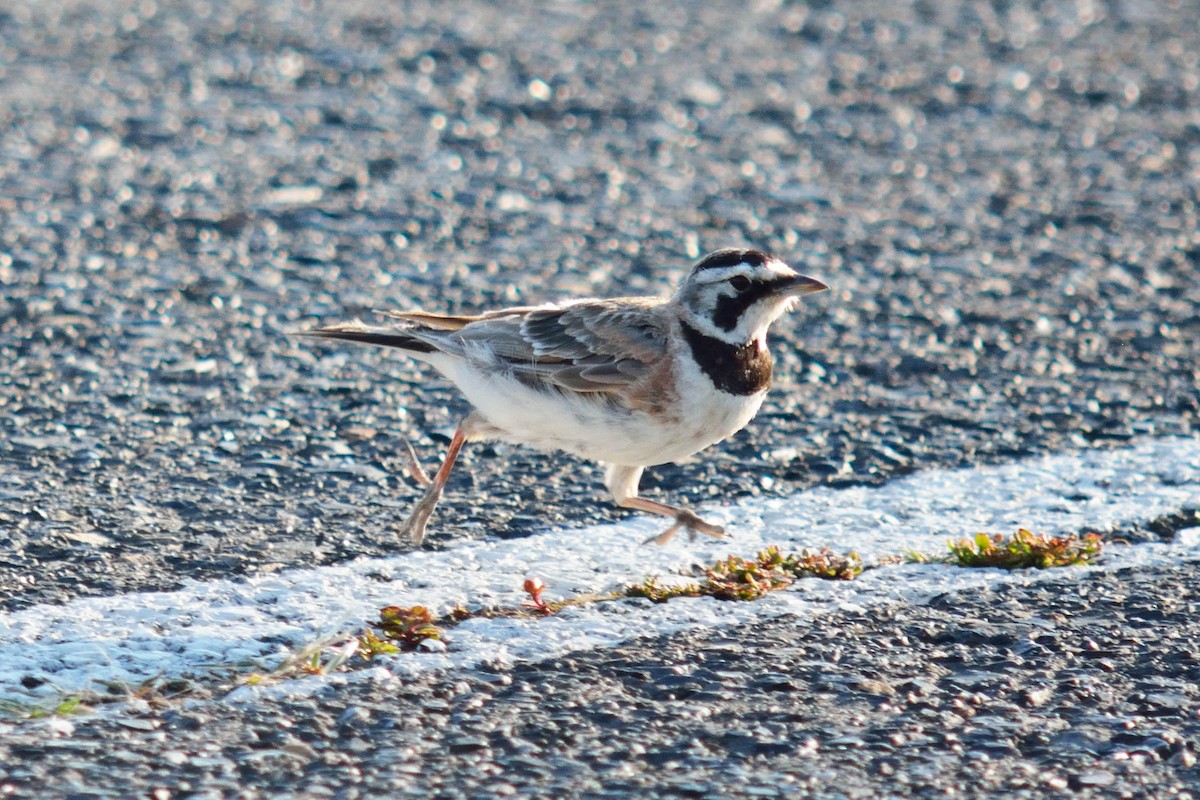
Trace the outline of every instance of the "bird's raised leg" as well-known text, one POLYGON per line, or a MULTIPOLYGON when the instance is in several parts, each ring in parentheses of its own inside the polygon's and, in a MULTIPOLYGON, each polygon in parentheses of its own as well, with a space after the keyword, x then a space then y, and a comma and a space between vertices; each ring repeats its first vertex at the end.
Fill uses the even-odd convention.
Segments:
POLYGON ((644 498, 638 497, 638 483, 645 468, 631 466, 609 465, 606 472, 605 480, 606 486, 619 506, 667 517, 674 517, 674 523, 660 534, 646 540, 646 543, 653 542, 663 545, 671 541, 681 528, 687 530, 690 539, 694 539, 697 533, 720 539, 727 538, 723 527, 705 522, 689 510, 644 498))
POLYGON ((429 476, 420 463, 414 448, 410 441, 406 437, 402 441, 407 459, 407 468, 410 475, 418 484, 425 488, 431 487, 433 481, 429 476))
POLYGON ((467 439, 468 417, 459 423, 448 447, 442 463, 431 480, 417 462, 409 444, 411 460, 410 469, 418 481, 424 476, 426 484, 426 492, 416 504, 400 531, 401 535, 407 535, 414 546, 420 545, 425 535, 427 522, 435 509, 460 451, 467 439))

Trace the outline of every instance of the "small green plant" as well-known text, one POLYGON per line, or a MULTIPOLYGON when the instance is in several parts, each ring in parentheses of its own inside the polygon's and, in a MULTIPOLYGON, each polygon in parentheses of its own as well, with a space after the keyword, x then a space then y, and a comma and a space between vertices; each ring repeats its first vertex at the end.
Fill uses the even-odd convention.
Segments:
POLYGON ((85 702, 85 698, 81 695, 74 695, 67 698, 56 707, 53 713, 56 715, 66 715, 88 711, 91 709, 85 702))
POLYGON ((760 552, 757 559, 745 559, 732 555, 706 569, 706 593, 720 600, 754 600, 769 592, 784 588, 793 582, 794 578, 783 566, 776 548, 760 552))
POLYGON ((70 694, 55 701, 50 705, 36 705, 22 706, 16 703, 3 709, 15 716, 22 716, 28 719, 38 719, 48 717, 55 717, 86 713, 92 710, 92 704, 101 701, 98 696, 89 697, 82 694, 70 694))
POLYGON ((773 568, 781 569, 796 578, 813 577, 829 580, 852 580, 862 573, 864 565, 857 553, 851 552, 844 555, 835 554, 827 547, 813 553, 804 548, 799 555, 782 556, 777 547, 771 546, 759 554, 760 562, 772 565, 773 568))
POLYGON ((84 714, 92 709, 92 705, 103 703, 104 699, 100 694, 85 693, 65 694, 57 698, 27 701, 0 697, 0 718, 12 718, 12 720, 40 720, 44 717, 70 716, 74 714, 84 714))
POLYGON ((785 588, 798 579, 808 577, 842 580, 851 580, 863 571, 862 560, 854 552, 840 557, 826 548, 814 553, 803 549, 800 554, 784 554, 774 545, 760 552, 752 560, 731 555, 705 569, 704 582, 675 585, 664 585, 655 578, 648 578, 644 582, 626 588, 623 595, 631 597, 644 597, 656 602, 663 602, 678 597, 710 596, 723 600, 754 600, 769 592, 785 588))
POLYGON ((642 583, 628 586, 624 591, 624 596, 646 598, 656 603, 661 603, 679 597, 697 597, 705 594, 703 587, 699 584, 693 582, 675 585, 663 585, 657 577, 648 577, 642 583))
POLYGON ((437 626, 429 609, 423 606, 415 606, 408 608, 396 606, 389 606, 380 610, 380 620, 374 624, 382 633, 384 638, 397 642, 405 649, 414 649, 427 639, 440 640, 443 634, 442 629, 437 626))
POLYGON ((995 534, 979 533, 972 537, 949 542, 950 555, 948 561, 964 567, 1015 569, 1056 567, 1086 564, 1098 558, 1102 554, 1103 542, 1098 533, 1079 536, 1052 537, 1021 528, 1011 537, 995 534))
POLYGON ((399 653, 399 647, 379 637, 372 630, 367 630, 358 637, 358 653, 364 660, 370 660, 378 656, 399 653))
POLYGON ((142 700, 157 708, 162 707, 177 699, 208 696, 207 689, 190 680, 178 679, 164 681, 156 676, 136 684, 109 682, 102 685, 102 689, 65 693, 39 699, 21 699, 13 697, 0 697, 0 720, 27 720, 90 714, 99 707, 129 700, 142 700))

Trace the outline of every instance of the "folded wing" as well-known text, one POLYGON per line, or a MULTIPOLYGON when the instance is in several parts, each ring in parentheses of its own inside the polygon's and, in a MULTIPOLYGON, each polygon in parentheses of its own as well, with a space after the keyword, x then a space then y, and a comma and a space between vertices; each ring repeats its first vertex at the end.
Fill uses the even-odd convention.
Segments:
POLYGON ((441 350, 474 360, 486 360, 509 371, 527 382, 579 392, 614 392, 643 378, 655 358, 660 358, 666 346, 665 323, 653 304, 594 300, 558 306, 508 309, 474 317, 437 315, 424 312, 393 312, 388 315, 407 322, 406 333, 441 350))

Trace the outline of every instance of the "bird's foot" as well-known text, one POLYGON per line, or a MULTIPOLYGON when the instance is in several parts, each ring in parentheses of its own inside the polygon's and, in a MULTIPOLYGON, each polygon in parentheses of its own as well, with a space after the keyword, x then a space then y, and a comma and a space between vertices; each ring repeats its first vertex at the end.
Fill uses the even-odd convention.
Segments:
POLYGON ((420 546, 425 536, 428 522, 437 505, 439 496, 428 493, 419 500, 406 520, 399 529, 399 536, 407 538, 414 547, 420 546))
POLYGON ((405 448, 410 460, 410 471, 416 480, 425 486, 426 490, 401 528, 400 533, 408 537, 413 546, 419 546, 424 538, 428 521, 438 503, 454 464, 472 426, 473 415, 468 415, 457 427, 442 463, 435 476, 431 479, 420 466, 410 442, 404 440, 405 448))
POLYGON ((645 544, 652 542, 659 545, 664 545, 670 542, 681 529, 687 530, 689 541, 694 541, 699 534, 718 539, 729 539, 723 527, 705 522, 694 513, 686 509, 679 509, 676 514, 674 523, 662 533, 645 540, 645 544))

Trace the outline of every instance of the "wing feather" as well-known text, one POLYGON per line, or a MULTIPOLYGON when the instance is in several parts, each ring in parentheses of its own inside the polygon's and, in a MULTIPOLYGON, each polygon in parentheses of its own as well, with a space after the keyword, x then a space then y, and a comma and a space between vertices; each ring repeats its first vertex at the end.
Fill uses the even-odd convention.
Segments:
POLYGON ((404 334, 437 350, 470 359, 484 359, 530 382, 583 393, 612 393, 643 378, 665 351, 668 322, 660 310, 661 301, 639 298, 615 300, 586 300, 555 306, 509 308, 475 316, 437 314, 423 311, 394 311, 380 312, 401 323, 398 327, 404 334))
POLYGON ((528 310, 518 316, 478 323, 462 329, 458 334, 465 339, 478 337, 518 375, 577 392, 614 392, 641 379, 666 349, 667 323, 654 300, 581 301, 558 307, 544 307, 528 310))

